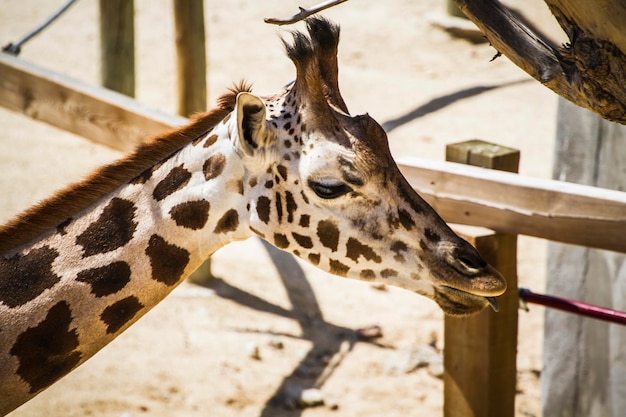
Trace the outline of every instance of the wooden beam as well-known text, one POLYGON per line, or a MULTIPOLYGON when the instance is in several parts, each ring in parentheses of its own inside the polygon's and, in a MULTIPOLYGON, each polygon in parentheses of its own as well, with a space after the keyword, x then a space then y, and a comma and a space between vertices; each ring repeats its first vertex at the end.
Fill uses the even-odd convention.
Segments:
POLYGON ((418 193, 448 222, 486 227, 501 232, 528 235, 561 242, 611 250, 626 253, 626 192, 622 192, 563 182, 522 176, 510 173, 489 170, 447 162, 438 162, 415 158, 402 158, 398 160, 401 171, 418 193))
POLYGON ((140 142, 153 135, 176 126, 184 125, 187 119, 159 112, 141 104, 127 96, 96 86, 84 83, 51 71, 7 54, 0 53, 0 105, 88 139, 124 152, 130 151, 140 142))

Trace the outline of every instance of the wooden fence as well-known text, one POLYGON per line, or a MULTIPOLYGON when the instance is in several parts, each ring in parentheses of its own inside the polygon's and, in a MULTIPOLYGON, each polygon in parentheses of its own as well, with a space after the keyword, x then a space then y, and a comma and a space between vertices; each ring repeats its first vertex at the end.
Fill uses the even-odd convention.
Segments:
MULTIPOLYGON (((478 247, 485 257, 511 279, 515 279, 515 250, 514 235, 523 234, 568 243, 626 252, 626 193, 555 181, 525 177, 514 174, 451 163, 414 159, 401 159, 398 165, 414 188, 449 222, 488 228, 494 230, 459 228, 460 233, 478 247)), ((105 144, 121 151, 128 151, 146 137, 185 123, 186 118, 161 113, 148 108, 128 97, 100 87, 89 85, 49 71, 6 54, 0 54, 0 105, 99 143, 105 144)), ((514 411, 516 331, 502 332, 502 328, 517 327, 517 293, 509 290, 504 300, 505 307, 501 313, 485 312, 474 319, 461 324, 446 321, 444 395, 444 413, 448 416, 488 416, 511 417, 514 411), (468 340, 480 341, 470 346, 468 340), (448 331, 449 326, 456 326, 454 331, 448 331), (475 381, 480 373, 480 383, 475 381)), ((509 285, 516 289, 516 281, 509 281, 509 285)))

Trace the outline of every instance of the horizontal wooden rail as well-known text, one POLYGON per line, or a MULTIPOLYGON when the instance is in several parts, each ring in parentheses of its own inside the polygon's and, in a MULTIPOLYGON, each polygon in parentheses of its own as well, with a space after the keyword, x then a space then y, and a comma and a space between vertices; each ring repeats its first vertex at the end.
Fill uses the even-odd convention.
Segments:
MULTIPOLYGON (((626 253, 626 193, 569 183, 521 176, 504 172, 482 169, 453 163, 404 158, 398 161, 401 169, 409 181, 428 202, 449 222, 481 226, 508 233, 529 235, 562 242, 617 251, 626 253)), ((42 68, 12 56, 0 53, 0 105, 84 137, 126 152, 145 138, 169 128, 185 123, 186 119, 153 110, 127 97, 103 88, 83 83, 42 68)))
POLYGON ((0 53, 0 106, 22 113, 34 119, 43 121, 54 126, 121 151, 130 151, 145 138, 175 126, 183 125, 187 119, 154 110, 126 96, 104 88, 84 83, 4 53, 0 53))
POLYGON ((414 158, 403 158, 398 161, 401 170, 411 184, 430 205, 448 222, 486 227, 501 232, 534 236, 556 241, 622 252, 626 253, 626 192, 622 192, 552 180, 541 179, 446 162, 438 162, 414 158))

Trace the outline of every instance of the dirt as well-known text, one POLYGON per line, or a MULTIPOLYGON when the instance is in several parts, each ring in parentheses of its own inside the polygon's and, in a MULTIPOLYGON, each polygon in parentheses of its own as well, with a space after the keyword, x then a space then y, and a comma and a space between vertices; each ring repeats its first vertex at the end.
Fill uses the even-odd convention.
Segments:
MULTIPOLYGON (((443 346, 441 311, 431 300, 395 288, 375 288, 366 283, 337 279, 253 239, 229 245, 212 256, 214 279, 183 283, 172 295, 92 359, 10 416, 306 416, 374 416, 441 415, 443 386, 436 364, 443 346), (317 386, 325 404, 301 409, 297 399, 300 390, 317 386), (431 352, 422 363, 414 358, 418 351, 431 352)), ((444 2, 400 0, 390 1, 354 0, 323 13, 343 26, 339 58, 342 93, 353 114, 368 112, 387 128, 393 154, 443 160, 445 145, 475 137, 522 150, 521 174, 550 178, 557 97, 502 57, 490 62, 496 51, 484 43, 475 44, 453 37, 430 24, 430 17, 444 15, 444 2)), ((289 37, 289 29, 263 24, 263 17, 288 16, 317 1, 235 1, 207 3, 209 103, 234 82, 244 78, 252 82, 258 94, 273 93, 294 78, 294 69, 283 52, 279 37, 289 37)), ((82 177, 94 167, 120 157, 119 153, 6 110, 0 110, 1 222, 55 190, 82 177)), ((171 3, 164 0, 136 0, 137 100, 172 114, 175 110, 175 67, 171 3)), ((98 84, 98 45, 97 2, 78 2, 64 17, 24 47, 21 58, 89 83, 98 84)), ((520 316, 516 416, 540 416, 540 391, 543 309, 535 307, 520 316)), ((4 45, 31 30, 58 6, 37 0, 4 0, 0 13, 0 42, 4 45)), ((519 237, 519 280, 522 285, 542 292, 545 279, 545 241, 519 237)), ((558 37, 542 2, 526 2, 523 11, 558 37)))

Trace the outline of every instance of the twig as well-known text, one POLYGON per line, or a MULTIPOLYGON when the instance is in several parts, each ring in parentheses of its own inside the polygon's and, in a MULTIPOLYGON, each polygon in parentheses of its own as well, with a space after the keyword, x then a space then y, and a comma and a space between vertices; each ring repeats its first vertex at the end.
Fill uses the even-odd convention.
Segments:
POLYGON ((282 25, 292 24, 305 19, 307 17, 331 7, 343 3, 349 0, 329 0, 308 8, 299 7, 300 12, 287 19, 271 18, 265 18, 264 21, 269 24, 282 25))

